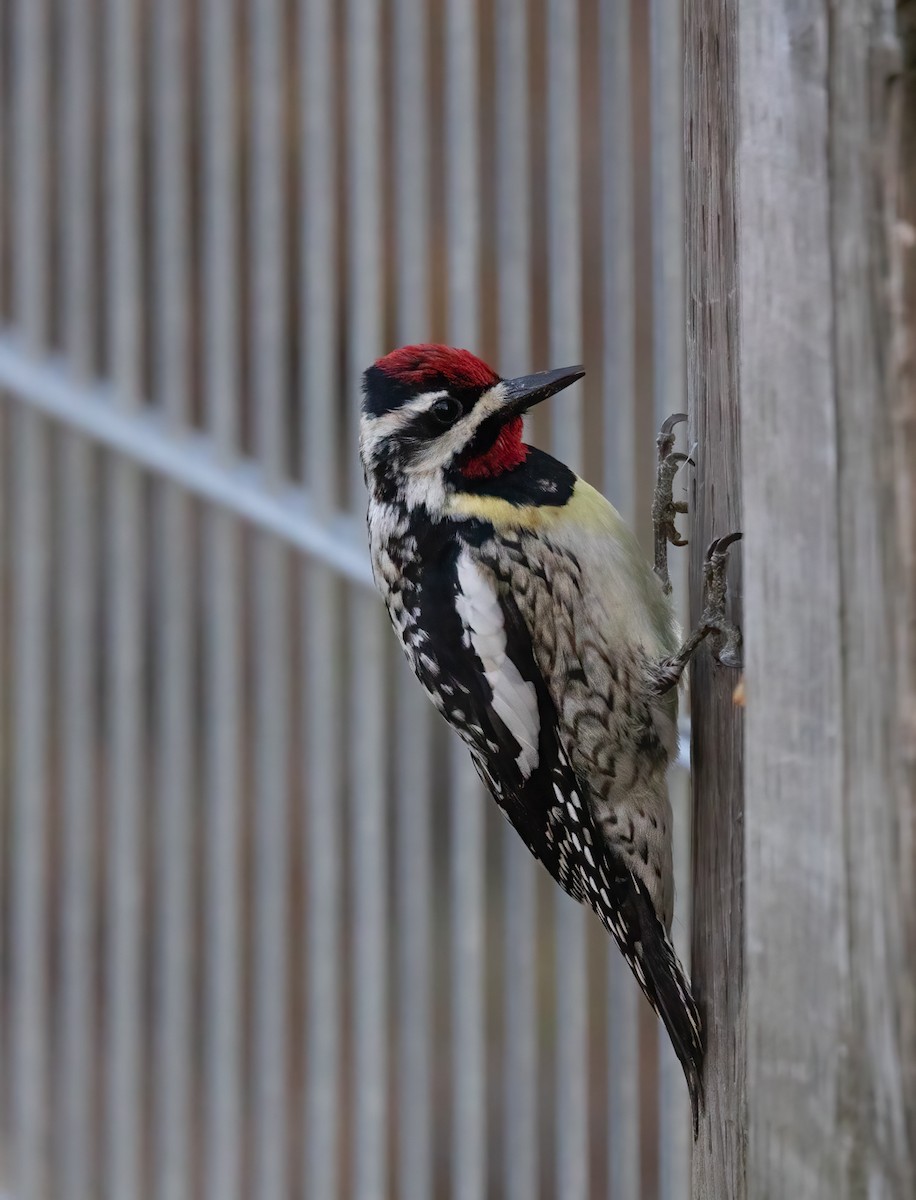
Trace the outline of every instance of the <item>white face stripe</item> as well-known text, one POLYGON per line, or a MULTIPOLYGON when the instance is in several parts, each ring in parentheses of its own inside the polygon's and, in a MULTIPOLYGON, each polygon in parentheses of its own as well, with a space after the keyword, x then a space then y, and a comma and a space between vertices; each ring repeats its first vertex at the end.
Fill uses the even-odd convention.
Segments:
MULTIPOLYGON (((412 475, 423 474, 443 467, 470 442, 482 422, 501 408, 505 401, 505 387, 500 381, 483 393, 472 410, 434 440, 409 464, 405 464, 405 472, 412 475)), ((426 411, 439 399, 449 395, 448 391, 441 389, 418 394, 402 406, 377 416, 363 414, 361 421, 360 442, 364 460, 371 460, 386 440, 398 434, 417 416, 426 411)))
POLYGON ((493 709, 519 745, 517 764, 524 778, 528 778, 538 765, 538 744, 540 728, 536 691, 533 684, 523 678, 514 662, 508 656, 503 611, 490 579, 465 550, 459 557, 457 565, 458 585, 456 607, 465 629, 467 639, 480 660, 493 694, 493 709))
POLYGON ((418 473, 437 469, 445 466, 468 445, 482 423, 506 404, 505 384, 498 382, 481 395, 471 411, 428 445, 425 449, 406 469, 408 473, 418 473))
POLYGON ((375 437, 384 438, 392 435, 405 427, 417 416, 429 410, 435 402, 449 394, 445 389, 421 393, 399 407, 378 416, 362 418, 364 426, 368 426, 375 437))

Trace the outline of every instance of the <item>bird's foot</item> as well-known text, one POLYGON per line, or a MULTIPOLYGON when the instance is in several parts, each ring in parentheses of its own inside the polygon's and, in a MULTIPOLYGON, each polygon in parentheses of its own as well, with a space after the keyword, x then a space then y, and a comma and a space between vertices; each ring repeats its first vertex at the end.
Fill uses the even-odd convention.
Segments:
POLYGON ((686 414, 679 413, 671 416, 663 424, 657 438, 657 476, 652 508, 652 517, 654 529, 654 568, 667 595, 672 591, 667 558, 668 544, 685 547, 687 540, 681 538, 675 524, 676 516, 687 512, 686 503, 673 500, 673 479, 684 462, 690 461, 687 455, 673 450, 675 438, 674 427, 687 420, 686 414))
POLYGON ((742 635, 740 629, 726 618, 727 582, 727 567, 730 546, 742 538, 742 532, 734 532, 720 539, 715 539, 709 546, 704 563, 704 606, 700 624, 707 628, 710 637, 713 656, 721 665, 738 668, 742 667, 742 635))
POLYGON ((678 683, 687 664, 698 647, 706 638, 710 637, 713 656, 721 665, 739 668, 742 664, 742 637, 740 629, 726 618, 727 584, 727 567, 730 547, 743 536, 740 532, 735 532, 710 543, 704 562, 703 610, 699 624, 674 656, 657 664, 654 676, 654 689, 661 694, 668 691, 678 683))

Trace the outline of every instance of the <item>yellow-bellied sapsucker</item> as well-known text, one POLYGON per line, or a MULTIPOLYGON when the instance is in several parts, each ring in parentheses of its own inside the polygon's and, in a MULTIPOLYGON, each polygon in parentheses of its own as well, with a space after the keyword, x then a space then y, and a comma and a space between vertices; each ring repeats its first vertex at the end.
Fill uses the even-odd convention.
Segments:
POLYGON ((374 576, 411 666, 438 709, 466 742, 481 779, 532 852, 571 896, 590 905, 612 934, 671 1038, 687 1078, 696 1122, 701 1095, 703 1039, 697 1007, 669 937, 673 909, 672 822, 666 775, 677 746, 677 684, 690 655, 706 635, 715 631, 721 662, 736 663, 741 635, 724 620, 727 538, 709 549, 703 624, 681 647, 667 594, 667 541, 677 541, 670 481, 682 455, 671 455, 673 417, 660 436, 659 488, 653 512, 656 528, 656 574, 647 563, 633 535, 607 500, 563 464, 522 442, 522 413, 582 377, 580 367, 505 380, 466 350, 423 344, 405 347, 383 357, 365 372, 360 448, 369 494, 368 524, 374 576))

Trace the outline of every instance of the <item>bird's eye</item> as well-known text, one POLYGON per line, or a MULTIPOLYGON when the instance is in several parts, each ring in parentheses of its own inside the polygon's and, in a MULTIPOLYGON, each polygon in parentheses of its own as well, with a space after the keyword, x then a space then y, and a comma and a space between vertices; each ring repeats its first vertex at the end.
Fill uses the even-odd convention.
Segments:
POLYGON ((430 412, 436 422, 445 427, 451 426, 459 419, 463 410, 460 401, 451 396, 445 396, 436 400, 431 407, 430 412))

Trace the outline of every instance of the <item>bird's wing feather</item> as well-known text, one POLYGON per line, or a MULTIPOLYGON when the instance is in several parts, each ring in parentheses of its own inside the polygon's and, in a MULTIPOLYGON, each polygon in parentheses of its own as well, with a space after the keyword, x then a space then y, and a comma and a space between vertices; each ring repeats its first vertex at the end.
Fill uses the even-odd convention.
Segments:
POLYGON ((663 1020, 684 1067, 696 1109, 702 1058, 700 1023, 687 981, 647 890, 596 826, 586 784, 575 771, 560 737, 556 709, 545 679, 536 662, 531 630, 523 617, 513 589, 500 586, 480 547, 440 530, 424 547, 424 568, 408 586, 416 586, 421 617, 404 638, 416 672, 446 718, 468 744, 478 773, 514 827, 565 891, 578 901, 587 901, 613 935, 650 1002, 663 1020))
MULTIPOLYGON (((506 770, 506 762, 472 746, 472 753, 481 777, 527 842, 569 894, 588 902, 614 937, 648 999, 665 1024, 686 1074, 696 1118, 703 1056, 701 1025, 689 984, 647 886, 631 869, 627 857, 605 838, 597 825, 587 779, 572 769, 571 758, 550 691, 535 658, 531 631, 515 598, 515 589, 499 586, 489 567, 463 548, 456 573, 459 588, 476 596, 474 602, 462 601, 458 607, 480 615, 479 623, 489 637, 499 625, 500 654, 506 656, 501 669, 513 683, 505 688, 514 695, 516 679, 521 678, 537 697, 538 757, 536 766, 523 780, 506 770), (539 829, 545 844, 537 845, 539 829)), ((533 728, 534 712, 527 706, 529 734, 533 728)), ((516 579, 523 592, 524 581, 516 579)))
POLYGON ((574 775, 558 741, 555 709, 534 659, 530 636, 510 597, 499 594, 491 573, 468 545, 456 538, 444 536, 430 568, 430 545, 426 545, 426 567, 418 584, 420 612, 417 628, 430 634, 424 642, 411 646, 409 636, 405 640, 417 674, 444 716, 469 745, 478 773, 526 844, 571 895, 583 899, 579 858, 587 844, 575 821, 588 819, 574 775))

